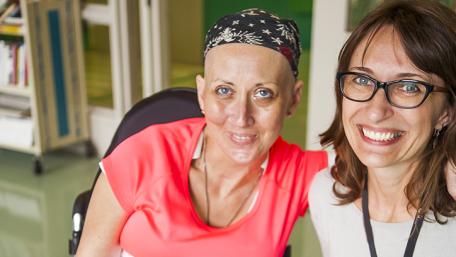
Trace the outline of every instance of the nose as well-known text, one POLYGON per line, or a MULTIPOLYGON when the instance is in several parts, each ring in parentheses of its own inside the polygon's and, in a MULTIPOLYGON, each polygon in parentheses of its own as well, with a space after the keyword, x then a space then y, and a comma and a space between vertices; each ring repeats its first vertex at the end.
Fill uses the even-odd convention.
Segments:
POLYGON ((230 118, 234 125, 241 128, 246 127, 253 125, 254 121, 253 114, 253 109, 251 101, 248 95, 239 95, 235 102, 234 100, 232 103, 228 108, 230 108, 229 112, 230 114, 230 118))
POLYGON ((388 101, 386 95, 386 93, 383 88, 378 90, 370 101, 365 102, 366 106, 367 114, 368 119, 373 122, 379 122, 388 118, 392 116, 393 114, 393 107, 388 101))

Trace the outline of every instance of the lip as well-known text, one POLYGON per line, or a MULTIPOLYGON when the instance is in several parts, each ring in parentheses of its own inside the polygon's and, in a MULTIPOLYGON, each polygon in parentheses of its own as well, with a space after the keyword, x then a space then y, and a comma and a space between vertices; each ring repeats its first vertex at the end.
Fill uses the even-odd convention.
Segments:
POLYGON ((405 135, 405 131, 395 129, 387 128, 377 128, 365 125, 359 124, 357 126, 362 139, 366 142, 370 144, 378 145, 383 146, 388 146, 393 144, 397 142, 405 135), (365 132, 367 132, 370 136, 366 135, 365 132))
POLYGON ((229 132, 228 132, 228 136, 233 143, 237 145, 243 146, 252 144, 256 141, 257 137, 257 135, 256 134, 248 133, 229 132))

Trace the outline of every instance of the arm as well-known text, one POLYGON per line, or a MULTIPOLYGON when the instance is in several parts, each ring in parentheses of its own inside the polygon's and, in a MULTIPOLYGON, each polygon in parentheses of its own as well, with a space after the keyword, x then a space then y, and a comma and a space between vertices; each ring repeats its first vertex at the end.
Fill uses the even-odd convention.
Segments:
POLYGON ((76 255, 77 257, 108 256, 120 256, 119 234, 127 216, 125 211, 120 205, 115 197, 113 192, 108 184, 106 176, 102 173, 97 180, 88 209, 80 244, 76 255))
POLYGON ((446 171, 445 169, 446 175, 446 179, 447 187, 448 191, 455 201, 456 199, 456 167, 454 163, 449 162, 446 167, 446 171))

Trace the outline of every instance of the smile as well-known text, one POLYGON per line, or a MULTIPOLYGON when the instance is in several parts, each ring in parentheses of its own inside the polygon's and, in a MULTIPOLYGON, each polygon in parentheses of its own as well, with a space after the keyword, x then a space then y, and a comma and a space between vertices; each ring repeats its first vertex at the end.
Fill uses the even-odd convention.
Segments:
POLYGON ((370 140, 378 142, 390 142, 398 140, 403 134, 403 132, 401 131, 376 131, 369 129, 365 127, 361 127, 361 131, 364 137, 370 140))
POLYGON ((230 133, 231 140, 236 143, 244 145, 245 144, 249 144, 255 141, 256 139, 256 135, 243 134, 235 133, 230 133))

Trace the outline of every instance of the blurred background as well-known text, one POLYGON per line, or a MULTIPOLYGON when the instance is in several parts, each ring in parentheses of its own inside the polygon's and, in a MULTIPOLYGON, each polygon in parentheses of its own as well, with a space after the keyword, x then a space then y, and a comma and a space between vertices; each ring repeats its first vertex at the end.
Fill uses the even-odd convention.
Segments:
MULTIPOLYGON (((295 20, 301 33, 302 53, 300 64, 300 77, 305 83, 301 104, 296 114, 287 120, 283 133, 284 138, 307 149, 319 149, 318 134, 328 126, 334 112, 333 86, 338 52, 351 30, 367 12, 379 4, 381 0, 229 0, 0 0, 0 257, 55 257, 68 256, 68 240, 71 235, 71 208, 76 195, 90 187, 97 169, 98 160, 107 148, 117 125, 125 113, 139 100, 165 88, 174 87, 195 87, 195 76, 203 72, 202 52, 205 32, 220 16, 248 8, 258 7, 295 20)), ((290 241, 293 257, 321 257, 319 245, 308 215, 297 224, 290 241)), ((449 6, 455 8, 455 0, 441 0, 449 6)))

